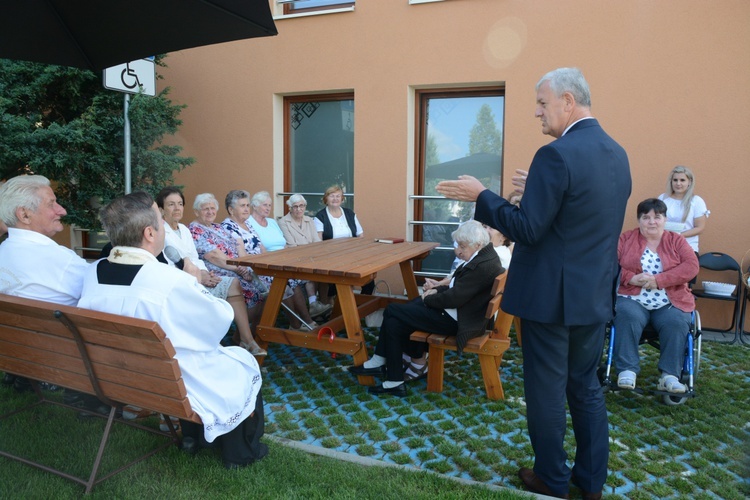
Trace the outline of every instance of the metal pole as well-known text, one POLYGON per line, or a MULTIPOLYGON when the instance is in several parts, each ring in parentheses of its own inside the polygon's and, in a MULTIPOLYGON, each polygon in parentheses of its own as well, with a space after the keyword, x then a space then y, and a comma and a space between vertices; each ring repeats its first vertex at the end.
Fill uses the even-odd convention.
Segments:
POLYGON ((130 98, 128 93, 125 93, 124 106, 124 142, 125 164, 124 181, 125 179, 125 194, 131 194, 131 166, 130 131, 129 108, 129 102, 130 98))

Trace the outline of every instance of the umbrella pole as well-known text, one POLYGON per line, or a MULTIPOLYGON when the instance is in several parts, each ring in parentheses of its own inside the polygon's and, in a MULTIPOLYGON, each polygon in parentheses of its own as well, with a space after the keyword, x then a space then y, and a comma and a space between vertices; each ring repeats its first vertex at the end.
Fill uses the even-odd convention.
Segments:
POLYGON ((131 151, 130 147, 131 145, 129 111, 129 106, 130 94, 126 93, 124 95, 124 143, 125 167, 124 177, 125 183, 124 190, 125 188, 124 194, 131 194, 131 151))

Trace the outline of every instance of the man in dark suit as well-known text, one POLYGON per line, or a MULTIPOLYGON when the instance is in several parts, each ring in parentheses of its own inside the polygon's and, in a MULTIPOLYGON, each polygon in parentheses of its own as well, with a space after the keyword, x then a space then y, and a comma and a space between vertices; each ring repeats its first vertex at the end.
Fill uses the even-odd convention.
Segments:
POLYGON ((625 150, 605 133, 590 113, 590 97, 588 85, 580 71, 574 68, 561 68, 544 75, 537 85, 537 104, 535 116, 541 119, 543 133, 558 139, 538 150, 529 169, 520 206, 515 206, 488 190, 475 178, 463 175, 456 181, 442 181, 436 189, 448 198, 476 202, 475 218, 495 228, 516 242, 502 306, 505 311, 521 318, 527 422, 535 458, 534 469, 522 468, 518 474, 528 490, 567 499, 570 480, 581 489, 585 498, 600 498, 607 473, 608 449, 608 423, 604 400, 596 372, 602 354, 605 324, 613 315, 613 298, 618 271, 617 245, 631 188, 629 165, 625 150), (570 409, 577 446, 573 471, 567 466, 563 443, 566 428, 565 397, 570 409))

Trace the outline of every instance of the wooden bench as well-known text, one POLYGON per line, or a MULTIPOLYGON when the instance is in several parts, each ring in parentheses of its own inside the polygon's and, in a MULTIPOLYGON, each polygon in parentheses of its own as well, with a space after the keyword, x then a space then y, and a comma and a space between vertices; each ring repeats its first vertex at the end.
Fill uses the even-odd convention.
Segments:
MULTIPOLYGON (((462 352, 478 355, 487 397, 492 400, 505 399, 499 371, 503 355, 510 345, 509 333, 514 317, 502 311, 500 306, 507 273, 503 273, 496 278, 492 291, 493 297, 489 302, 485 316, 488 326, 492 321, 492 328, 487 330, 484 335, 470 339, 462 352)), ((442 392, 444 380, 444 367, 445 351, 457 351, 456 337, 417 331, 411 334, 410 340, 428 343, 429 367, 427 374, 427 391, 432 392, 442 392)))
POLYGON ((172 344, 159 325, 155 322, 0 294, 0 371, 31 379, 39 401, 0 417, 5 418, 43 403, 79 409, 45 397, 34 381, 42 381, 97 396, 105 404, 112 406, 104 429, 89 479, 79 478, 1 450, 0 455, 49 471, 84 485, 87 493, 98 483, 173 444, 179 445, 180 441, 168 415, 201 424, 200 418, 191 408, 172 344), (165 443, 101 478, 96 477, 113 422, 121 423, 172 438, 165 443), (165 432, 115 418, 115 406, 129 404, 163 414, 171 431, 165 432))

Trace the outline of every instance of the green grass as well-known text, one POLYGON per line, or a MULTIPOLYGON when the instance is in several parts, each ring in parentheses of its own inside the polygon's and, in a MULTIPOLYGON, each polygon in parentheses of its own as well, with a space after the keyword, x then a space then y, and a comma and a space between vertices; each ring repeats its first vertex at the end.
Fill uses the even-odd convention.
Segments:
MULTIPOLYGON (((94 487, 92 498, 210 498, 365 499, 398 498, 410 499, 451 498, 501 499, 523 498, 519 494, 463 484, 438 475, 392 467, 367 466, 308 453, 267 439, 271 452, 265 460, 238 471, 225 471, 215 450, 203 450, 196 456, 188 456, 173 446, 94 487)), ((0 447, 76 475, 88 476, 105 420, 81 421, 71 410, 44 405, 2 421, 0 447)), ((0 458, 0 498, 79 498, 83 491, 82 486, 54 475, 5 458, 0 458)), ((121 425, 115 425, 102 466, 102 473, 115 469, 151 446, 165 441, 164 437, 156 436, 121 425)), ((0 412, 34 400, 34 395, 20 395, 11 389, 1 388, 0 393, 0 412)), ((396 451, 399 443, 390 443, 390 451, 396 451)), ((368 444, 362 444, 363 451, 373 448, 368 444)))

